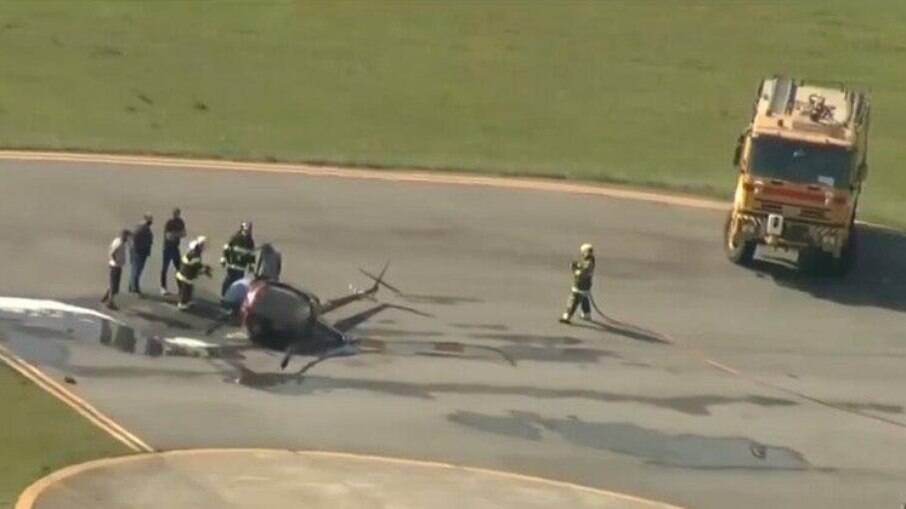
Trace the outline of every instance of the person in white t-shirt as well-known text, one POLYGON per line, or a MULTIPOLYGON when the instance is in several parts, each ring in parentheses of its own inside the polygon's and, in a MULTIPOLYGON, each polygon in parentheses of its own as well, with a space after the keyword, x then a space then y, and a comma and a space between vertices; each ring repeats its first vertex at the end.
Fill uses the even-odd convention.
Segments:
POLYGON ((109 283, 108 289, 101 300, 109 309, 114 310, 118 309, 115 303, 115 297, 119 292, 120 283, 123 269, 126 262, 126 255, 129 245, 129 240, 131 236, 131 232, 124 229, 111 243, 108 251, 109 283))

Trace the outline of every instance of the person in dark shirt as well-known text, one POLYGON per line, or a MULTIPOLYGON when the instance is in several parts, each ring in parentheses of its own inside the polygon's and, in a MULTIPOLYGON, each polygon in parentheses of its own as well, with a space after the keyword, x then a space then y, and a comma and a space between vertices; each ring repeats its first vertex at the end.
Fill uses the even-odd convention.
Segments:
POLYGON ((160 290, 161 295, 170 295, 167 286, 167 277, 168 269, 171 263, 178 272, 181 257, 180 250, 180 240, 186 236, 186 228, 179 207, 173 210, 172 218, 167 221, 164 228, 163 255, 160 282, 161 289, 160 290))
POLYGON ((150 213, 144 213, 144 222, 140 224, 132 231, 130 253, 131 271, 128 289, 131 293, 142 295, 140 287, 140 279, 147 259, 150 255, 153 242, 153 234, 151 230, 153 219, 150 213))

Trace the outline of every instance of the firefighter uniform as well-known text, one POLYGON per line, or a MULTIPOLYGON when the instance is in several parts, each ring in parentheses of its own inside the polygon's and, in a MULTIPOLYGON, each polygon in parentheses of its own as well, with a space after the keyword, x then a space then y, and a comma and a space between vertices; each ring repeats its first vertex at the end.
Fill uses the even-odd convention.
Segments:
POLYGON ((199 238, 191 242, 187 251, 182 257, 180 261, 180 266, 176 275, 177 283, 179 290, 179 298, 178 307, 181 309, 186 309, 191 306, 194 290, 194 284, 196 279, 202 274, 210 275, 210 267, 204 264, 201 257, 205 240, 204 236, 199 238))
POLYGON ((236 281, 244 277, 247 271, 253 271, 255 267, 255 245, 252 235, 250 223, 243 223, 239 231, 231 237, 228 243, 224 245, 221 263, 226 269, 226 275, 223 282, 220 296, 224 296, 231 285, 236 281))
POLYGON ((566 310, 559 320, 564 323, 568 323, 579 305, 581 304, 583 319, 590 319, 591 306, 590 299, 590 295, 595 264, 595 259, 592 246, 589 244, 583 244, 580 248, 581 256, 580 260, 571 262, 571 266, 573 277, 573 284, 567 306, 566 310))

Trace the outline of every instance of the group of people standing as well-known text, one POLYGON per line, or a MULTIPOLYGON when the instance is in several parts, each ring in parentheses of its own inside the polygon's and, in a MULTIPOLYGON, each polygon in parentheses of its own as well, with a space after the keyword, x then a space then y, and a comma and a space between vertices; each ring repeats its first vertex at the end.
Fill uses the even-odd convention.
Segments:
MULTIPOLYGON (((221 287, 221 304, 235 313, 252 279, 266 279, 279 282, 282 265, 282 256, 269 242, 256 249, 251 222, 242 222, 239 228, 224 245, 220 262, 226 271, 221 287)), ((178 309, 187 310, 192 304, 195 280, 202 275, 212 276, 211 267, 203 263, 202 258, 208 239, 202 235, 189 242, 185 254, 180 255, 180 242, 186 235, 186 225, 182 218, 180 209, 176 208, 165 225, 160 278, 160 292, 162 296, 170 295, 167 285, 168 270, 171 265, 175 268, 178 291, 178 309)), ((109 250, 109 286, 101 301, 111 309, 117 309, 114 298, 118 293, 128 250, 131 267, 128 291, 141 296, 140 280, 147 260, 150 256, 154 237, 151 228, 153 217, 146 212, 142 222, 132 230, 125 229, 111 242, 109 250)), ((571 263, 573 282, 567 307, 558 321, 569 324, 577 308, 581 307, 583 319, 591 320, 591 288, 595 265, 593 246, 587 243, 580 246, 580 258, 571 263)))
MULTIPOLYGON (((179 253, 181 242, 187 235, 186 225, 182 218, 180 209, 176 208, 163 228, 163 245, 160 278, 160 295, 165 296, 171 295, 168 289, 168 272, 171 264, 176 271, 176 280, 178 291, 178 309, 187 310, 192 304, 195 281, 202 275, 212 276, 212 268, 201 260, 207 244, 206 236, 199 236, 190 241, 184 254, 179 253)), ((221 288, 221 296, 225 295, 231 286, 248 275, 278 281, 282 267, 282 255, 270 244, 264 244, 257 250, 253 239, 251 222, 242 222, 238 230, 224 246, 220 262, 226 272, 221 288)), ((115 298, 119 291, 123 268, 126 264, 128 251, 131 272, 128 287, 129 292, 143 296, 140 284, 142 273, 152 250, 154 237, 151 227, 154 217, 146 212, 141 223, 131 230, 125 229, 111 242, 108 253, 109 286, 101 301, 111 309, 117 309, 115 298)))

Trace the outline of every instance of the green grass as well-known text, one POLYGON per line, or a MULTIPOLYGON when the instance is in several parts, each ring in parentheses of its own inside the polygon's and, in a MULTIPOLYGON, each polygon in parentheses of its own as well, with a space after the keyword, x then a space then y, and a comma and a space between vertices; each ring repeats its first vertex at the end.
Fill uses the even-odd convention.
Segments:
POLYGON ((65 466, 98 458, 124 454, 129 450, 36 386, 5 365, 0 364, 0 402, 3 406, 0 416, 0 491, 0 508, 12 507, 21 491, 38 478, 65 466))
POLYGON ((255 1, 247 2, 5 1, 0 4, 0 146, 125 151, 373 165, 447 168, 497 173, 523 173, 659 185, 729 197, 735 177, 729 163, 736 136, 746 123, 758 79, 777 72, 822 80, 837 80, 872 90, 874 110, 871 146, 872 173, 862 209, 863 217, 903 223, 905 180, 899 165, 906 156, 906 31, 906 3, 899 0, 755 1, 495 1, 366 1, 359 2, 255 1))

